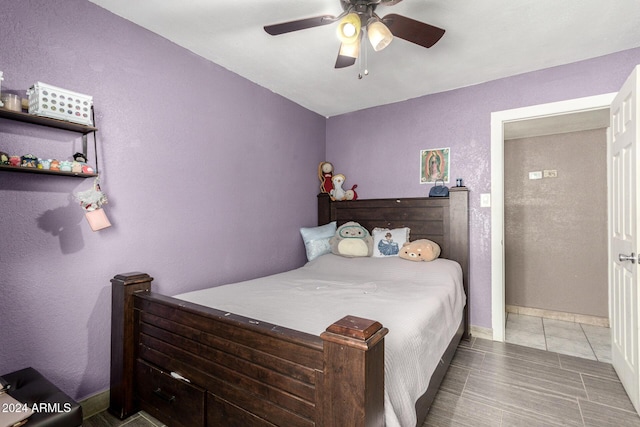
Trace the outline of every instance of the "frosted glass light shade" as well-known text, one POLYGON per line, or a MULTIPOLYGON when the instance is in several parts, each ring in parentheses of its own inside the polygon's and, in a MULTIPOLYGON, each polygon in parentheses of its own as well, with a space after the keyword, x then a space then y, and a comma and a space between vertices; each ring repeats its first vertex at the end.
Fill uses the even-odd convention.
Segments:
POLYGON ((341 19, 338 25, 337 30, 337 35, 339 39, 343 44, 345 43, 350 44, 354 42, 359 39, 360 32, 361 26, 361 21, 359 15, 355 13, 349 13, 341 19))
POLYGON ((367 26, 367 32, 369 40, 375 51, 379 51, 383 49, 388 46, 393 39, 393 36, 389 29, 381 22, 377 20, 372 20, 367 26))
POLYGON ((342 43, 340 49, 339 55, 344 56, 355 58, 358 58, 360 49, 360 39, 358 38, 355 42, 351 43, 342 43))

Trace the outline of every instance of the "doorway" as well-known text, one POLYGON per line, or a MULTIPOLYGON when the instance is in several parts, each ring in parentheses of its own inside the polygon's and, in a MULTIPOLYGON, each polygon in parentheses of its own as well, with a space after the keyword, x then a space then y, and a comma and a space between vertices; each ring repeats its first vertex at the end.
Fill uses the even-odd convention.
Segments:
POLYGON ((616 93, 602 95, 491 113, 491 174, 492 184, 491 192, 492 208, 491 212, 492 256, 492 324, 493 340, 505 342, 506 311, 505 300, 505 258, 504 243, 505 239, 504 200, 504 140, 520 136, 530 136, 568 132, 608 126, 610 105, 616 93))
MULTIPOLYGON (((506 342, 604 362, 611 362, 611 344, 608 317, 608 288, 607 167, 607 127, 550 134, 546 134, 546 126, 537 131, 545 134, 508 139, 508 131, 505 137, 505 177, 504 181, 505 231, 505 264, 506 342)), ((603 117, 592 117, 587 126, 606 126, 608 111, 603 110, 603 117)))

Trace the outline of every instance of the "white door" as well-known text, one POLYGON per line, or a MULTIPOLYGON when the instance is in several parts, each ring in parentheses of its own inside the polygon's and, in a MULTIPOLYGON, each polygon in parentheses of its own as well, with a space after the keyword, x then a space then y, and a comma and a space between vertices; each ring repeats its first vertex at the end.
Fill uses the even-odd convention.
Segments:
POLYGON ((610 149, 610 224, 610 251, 611 264, 610 268, 611 280, 610 294, 612 349, 612 363, 636 410, 640 412, 640 369, 638 356, 640 349, 639 339, 638 272, 638 213, 637 204, 640 200, 637 169, 639 158, 637 147, 639 118, 637 93, 639 88, 640 66, 637 66, 627 80, 615 98, 611 106, 610 149))

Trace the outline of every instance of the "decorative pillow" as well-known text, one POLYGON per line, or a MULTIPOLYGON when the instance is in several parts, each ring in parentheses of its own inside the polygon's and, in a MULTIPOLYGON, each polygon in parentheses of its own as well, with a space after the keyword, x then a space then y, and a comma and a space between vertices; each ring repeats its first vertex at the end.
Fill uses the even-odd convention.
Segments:
POLYGON ((374 245, 373 257, 381 257, 398 256, 398 255, 403 244, 409 241, 410 228, 406 227, 394 229, 378 228, 374 228, 372 234, 374 245))
POLYGON ((373 249, 373 239, 370 234, 369 231, 356 222, 351 221, 339 226, 334 236, 330 240, 331 252, 337 255, 348 257, 367 257, 372 255, 373 249))
POLYGON ((399 258, 406 259, 412 261, 431 261, 435 259, 440 255, 441 249, 437 243, 427 239, 421 239, 412 242, 408 242, 404 244, 400 251, 399 258))
POLYGON ((337 221, 332 222, 318 227, 300 228, 300 232, 304 241, 308 262, 320 256, 331 252, 329 241, 336 233, 337 225, 337 221))

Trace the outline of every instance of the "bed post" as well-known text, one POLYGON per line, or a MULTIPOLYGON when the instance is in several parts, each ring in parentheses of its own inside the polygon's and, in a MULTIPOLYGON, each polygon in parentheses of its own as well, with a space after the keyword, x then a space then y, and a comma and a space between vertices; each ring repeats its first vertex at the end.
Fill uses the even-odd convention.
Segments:
POLYGON ((389 331, 378 322, 349 315, 329 326, 320 336, 324 342, 324 380, 323 395, 324 413, 324 427, 384 427, 384 337, 389 331))
POLYGON ((463 338, 467 340, 470 338, 470 300, 471 298, 469 290, 469 233, 468 200, 468 191, 467 187, 451 187, 449 195, 450 202, 449 213, 449 217, 450 231, 449 229, 450 258, 455 259, 461 266, 463 274, 463 285, 466 297, 466 304, 464 310, 465 314, 464 319, 464 331, 463 338))
POLYGON ((111 349, 110 400, 109 412, 123 420, 137 411, 134 396, 134 371, 136 354, 135 341, 137 330, 137 320, 134 311, 134 293, 143 291, 150 292, 152 277, 143 273, 128 273, 117 275, 111 280, 112 286, 111 349))
POLYGON ((331 220, 331 201, 329 195, 325 193, 321 193, 317 195, 318 199, 318 225, 323 225, 329 223, 331 220))

